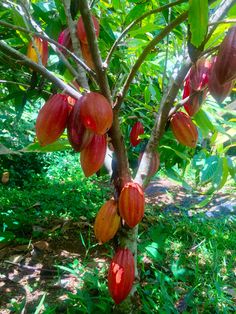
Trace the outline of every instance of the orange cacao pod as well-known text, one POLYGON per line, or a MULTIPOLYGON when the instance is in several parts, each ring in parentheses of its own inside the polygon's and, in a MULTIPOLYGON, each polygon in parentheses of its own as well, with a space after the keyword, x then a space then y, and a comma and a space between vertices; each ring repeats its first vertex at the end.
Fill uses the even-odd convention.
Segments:
POLYGON ((88 66, 92 69, 94 70, 95 68, 94 63, 92 59, 92 57, 88 44, 85 44, 81 42, 81 51, 85 62, 87 66, 88 66))
POLYGON ((56 94, 49 98, 49 99, 40 110, 36 122, 36 135, 41 146, 44 146, 52 143, 60 137, 64 131, 66 127, 67 122, 70 108, 68 102, 68 96, 61 94, 56 94))
POLYGON ((98 93, 94 92, 89 92, 81 97, 80 108, 81 115, 81 119, 85 127, 98 134, 104 134, 108 131, 112 124, 113 118, 113 112, 110 104, 106 98, 102 95, 98 93))
POLYGON ((219 48, 216 61, 215 64, 214 69, 216 77, 221 85, 231 81, 235 78, 236 78, 236 26, 230 28, 219 48))
MULTIPOLYGON (((81 42, 86 44, 88 43, 87 38, 87 37, 83 21, 82 17, 80 17, 77 23, 77 35, 79 39, 81 42)), ((99 35, 100 27, 99 22, 94 15, 93 17, 92 15, 93 25, 94 23, 94 28, 96 36, 97 38, 99 35)))
POLYGON ((132 228, 138 224, 142 219, 144 214, 144 210, 145 202, 144 193, 142 187, 137 183, 133 182, 129 182, 127 183, 126 183, 121 191, 119 198, 119 211, 120 215, 125 221, 127 225, 131 228, 132 228))
POLYGON ((67 126, 67 131, 68 139, 71 145, 75 151, 80 152, 89 145, 92 139, 93 139, 94 133, 92 132, 88 129, 86 129, 81 120, 80 115, 80 100, 78 100, 72 108, 72 109, 69 116, 67 126))
MULTIPOLYGON (((148 177, 150 177, 154 176, 157 171, 158 171, 160 164, 160 156, 158 152, 152 152, 151 155, 151 164, 150 168, 148 172, 148 177)), ((138 160, 139 164, 140 164, 143 154, 144 153, 141 153, 138 160)))
POLYGON ((39 54, 43 65, 46 66, 48 58, 48 42, 38 37, 34 36, 33 39, 34 39, 34 43, 32 41, 29 43, 27 53, 28 58, 37 63, 38 63, 38 55, 34 47, 34 45, 35 44, 39 54))
POLYGON ((132 288, 135 277, 135 265, 133 255, 131 251, 127 248, 120 248, 116 253, 113 258, 110 265, 108 272, 108 288, 111 295, 116 304, 120 303, 125 299, 126 299, 130 292, 132 288))
POLYGON ((176 113, 172 115, 170 122, 171 128, 174 135, 178 141, 182 144, 186 146, 193 147, 195 147, 198 139, 198 132, 196 127, 193 123, 190 117, 186 114, 182 112, 176 112, 176 113))
POLYGON ((104 135, 100 135, 94 134, 94 135, 91 141, 87 147, 82 150, 80 154, 80 158, 81 166, 86 177, 88 177, 92 175, 98 171, 102 166, 104 162, 106 151, 107 146, 106 141, 106 136, 104 135))
POLYGON ((144 134, 144 128, 141 122, 140 123, 139 121, 135 123, 132 128, 130 134, 130 139, 131 145, 135 147, 136 146, 141 142, 141 139, 139 139, 139 135, 144 134))
POLYGON ((96 238, 99 242, 100 243, 104 243, 108 241, 114 237, 119 228, 120 224, 120 217, 117 212, 117 202, 114 200, 109 200, 101 207, 97 214, 94 225, 94 230, 96 238))

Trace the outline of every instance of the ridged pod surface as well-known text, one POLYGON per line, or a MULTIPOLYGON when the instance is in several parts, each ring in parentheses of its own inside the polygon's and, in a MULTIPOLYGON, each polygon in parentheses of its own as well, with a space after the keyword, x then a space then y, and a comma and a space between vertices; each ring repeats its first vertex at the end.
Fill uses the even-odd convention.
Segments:
POLYGON ((230 28, 219 48, 219 49, 216 60, 214 69, 216 77, 221 85, 231 81, 232 80, 236 78, 236 26, 230 28))
POLYGON ((40 110, 36 122, 36 135, 41 146, 45 146, 54 142, 61 136, 65 129, 67 124, 69 113, 70 107, 68 103, 68 96, 61 94, 56 94, 49 98, 49 99, 40 110))
POLYGON ((41 58, 42 63, 45 67, 46 66, 48 58, 48 42, 38 37, 34 36, 33 39, 34 39, 34 43, 31 40, 28 46, 27 53, 27 57, 29 58, 33 61, 37 63, 38 63, 38 55, 34 47, 34 44, 36 45, 38 52, 41 58))
POLYGON ((93 132, 86 128, 85 127, 82 122, 80 116, 80 101, 78 100, 72 108, 72 109, 70 113, 67 125, 67 131, 68 139, 71 145, 75 151, 80 152, 89 145, 93 138, 94 134, 93 132))
POLYGON ((81 42, 81 51, 85 62, 87 66, 88 66, 92 69, 94 70, 95 68, 94 63, 92 59, 92 57, 88 44, 85 44, 81 42))
POLYGON ((231 93, 234 83, 234 81, 231 81, 224 84, 221 84, 216 76, 215 67, 216 57, 213 61, 213 64, 209 79, 208 85, 209 91, 213 98, 219 103, 223 102, 227 96, 231 93))
POLYGON ((196 64, 194 64, 191 68, 189 75, 190 88, 194 90, 195 91, 201 91, 206 87, 208 82, 211 65, 210 61, 204 58, 202 58, 197 60, 196 64))
MULTIPOLYGON (((81 42, 86 44, 88 43, 87 38, 87 37, 83 21, 82 17, 80 17, 77 23, 77 35, 79 39, 81 42)), ((96 36, 97 38, 99 35, 100 27, 99 22, 94 15, 93 17, 92 15, 93 25, 94 23, 94 28, 96 36)))
POLYGON ((176 112, 171 118, 170 123, 172 131, 175 137, 180 143, 184 145, 192 148, 196 147, 196 145, 198 138, 198 132, 196 127, 189 116, 186 114, 182 112, 176 112))
POLYGON ((135 277, 135 265, 133 255, 131 251, 127 248, 120 248, 116 253, 113 258, 110 265, 108 272, 108 288, 111 295, 116 304, 119 304, 126 299, 130 292, 132 288, 135 277))
POLYGON ((142 219, 144 214, 145 201, 144 194, 142 187, 137 183, 133 182, 129 182, 124 185, 124 186, 121 191, 119 198, 119 211, 120 215, 125 221, 127 225, 131 228, 135 227, 142 219))
MULTIPOLYGON (((58 39, 58 43, 64 46, 69 50, 72 50, 72 42, 70 34, 70 32, 69 28, 67 28, 63 30, 59 35, 58 39)), ((63 48, 59 48, 61 52, 62 50, 63 54, 64 52, 63 48)))
MULTIPOLYGON (((152 152, 151 155, 151 165, 148 173, 148 177, 152 177, 158 170, 160 166, 160 156, 158 152, 152 152)), ((139 165, 142 159, 143 153, 140 153, 138 161, 139 165)))
POLYGON ((132 146, 134 147, 138 145, 141 141, 141 139, 137 138, 140 136, 138 135, 144 134, 144 128, 142 123, 138 121, 138 122, 135 123, 132 128, 130 134, 130 141, 132 146))
POLYGON ((102 166, 104 162, 106 151, 107 145, 106 140, 106 136, 104 135, 100 135, 94 134, 94 135, 89 145, 81 151, 80 156, 80 161, 82 169, 86 177, 88 177, 92 175, 98 171, 102 166))
POLYGON ((94 225, 94 230, 96 238, 99 242, 100 243, 104 243, 108 241, 114 237, 118 230, 120 225, 120 217, 117 212, 118 203, 114 200, 109 200, 101 207, 97 214, 94 225))
POLYGON ((110 104, 106 98, 102 95, 96 92, 90 92, 80 97, 80 107, 81 119, 85 127, 89 129, 95 133, 102 135, 106 133, 110 128, 112 124, 113 120, 113 112, 110 104))

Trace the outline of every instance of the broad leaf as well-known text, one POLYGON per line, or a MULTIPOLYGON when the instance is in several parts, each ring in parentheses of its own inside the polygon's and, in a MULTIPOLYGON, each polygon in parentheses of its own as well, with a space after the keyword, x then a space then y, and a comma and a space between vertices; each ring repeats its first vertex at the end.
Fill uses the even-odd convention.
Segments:
POLYGON ((190 26, 191 34, 191 42, 195 47, 199 47, 203 41, 207 32, 208 22, 208 0, 189 0, 189 17, 188 21, 190 26))

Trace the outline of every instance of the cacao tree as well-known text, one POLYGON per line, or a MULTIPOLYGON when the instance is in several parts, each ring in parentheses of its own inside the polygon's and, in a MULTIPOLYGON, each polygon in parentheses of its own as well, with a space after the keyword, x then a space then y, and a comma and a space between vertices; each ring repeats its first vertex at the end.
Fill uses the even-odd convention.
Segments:
MULTIPOLYGON (((91 176, 99 170, 107 157, 109 161, 106 165, 114 190, 114 196, 101 207, 95 222, 95 234, 100 243, 106 242, 116 235, 117 240, 108 275, 108 286, 112 297, 119 306, 129 306, 123 312, 130 312, 130 296, 135 293, 135 284, 138 280, 137 257, 138 224, 145 214, 144 191, 161 164, 167 174, 187 184, 184 178, 186 168, 192 167, 201 184, 213 183, 209 191, 219 190, 230 175, 235 178, 235 170, 232 159, 226 154, 235 144, 233 119, 222 116, 233 103, 236 74, 236 6, 234 0, 211 1, 179 0, 171 2, 161 1, 98 1, 78 0, 22 1, 1 1, 0 34, 1 99, 16 108, 16 118, 19 124, 25 105, 30 102, 33 107, 35 99, 41 99, 42 106, 35 121, 36 125, 35 142, 22 151, 49 151, 55 149, 67 149, 69 144, 80 156, 80 162, 85 176, 91 176), (172 168, 176 165, 183 170, 183 177, 172 168)), ((12 153, 11 147, 2 140, 1 153, 12 153)))

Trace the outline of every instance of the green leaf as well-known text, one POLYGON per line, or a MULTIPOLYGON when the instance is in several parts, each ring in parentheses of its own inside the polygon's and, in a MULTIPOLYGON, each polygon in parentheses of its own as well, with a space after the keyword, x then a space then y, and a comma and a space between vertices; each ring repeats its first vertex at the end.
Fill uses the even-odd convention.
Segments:
POLYGON ((21 152, 42 152, 40 153, 59 151, 69 149, 71 149, 71 147, 68 140, 66 139, 60 139, 55 142, 46 146, 42 147, 37 141, 37 143, 33 143, 22 149, 21 152))
POLYGON ((191 34, 191 42, 195 47, 199 47, 204 39, 207 32, 208 22, 208 0, 189 0, 189 17, 188 21, 190 26, 191 34))
POLYGON ((211 181, 215 175, 216 172, 218 168, 219 158, 218 156, 210 156, 210 157, 206 159, 203 167, 201 171, 201 180, 202 184, 203 184, 207 183, 211 181))
POLYGON ((209 133, 210 132, 214 132, 215 130, 215 128, 208 116, 205 112, 205 111, 201 109, 194 115, 194 119, 197 124, 200 128, 203 135, 203 137, 207 137, 209 133))

